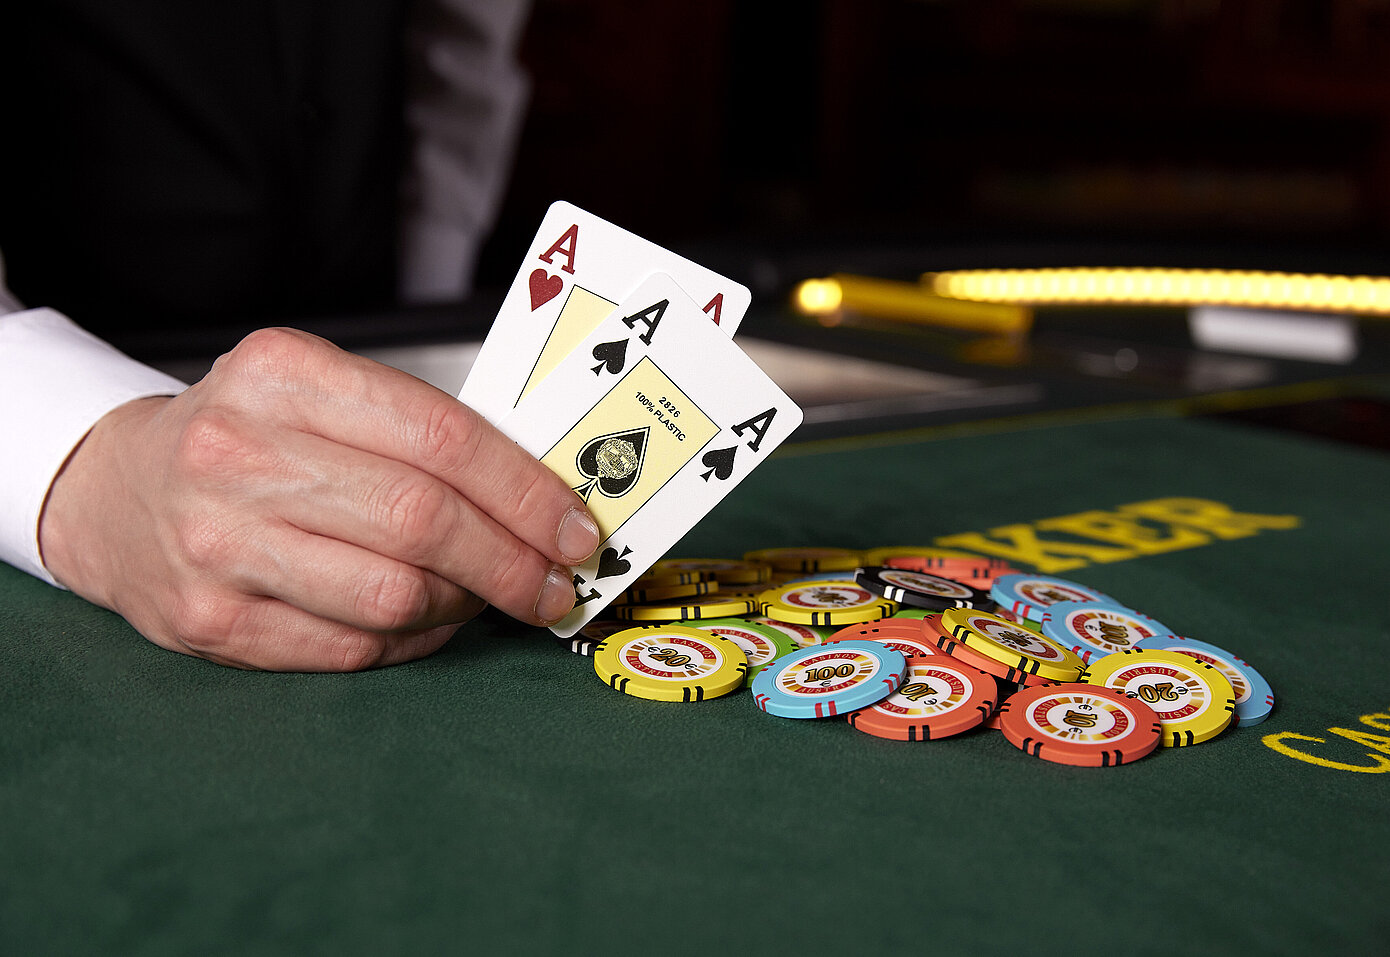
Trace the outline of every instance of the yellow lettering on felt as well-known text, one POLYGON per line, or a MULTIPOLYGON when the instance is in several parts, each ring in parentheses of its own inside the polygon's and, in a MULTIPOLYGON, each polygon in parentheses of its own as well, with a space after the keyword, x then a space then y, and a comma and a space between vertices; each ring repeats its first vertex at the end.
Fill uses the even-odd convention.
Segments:
POLYGON ((1153 528, 1140 524, 1136 518, 1109 511, 1093 510, 1085 512, 1043 520, 1036 523, 1038 530, 1060 532, 1131 548, 1143 554, 1154 554, 1209 544, 1211 540, 1209 536, 1193 529, 1172 525, 1167 536, 1153 528))
POLYGON ((1298 527, 1302 522, 1296 515, 1267 515, 1236 512, 1223 503, 1204 499, 1172 497, 1119 506, 1119 511, 1177 526, 1198 529, 1222 539, 1233 539, 1251 536, 1264 529, 1288 529, 1298 527))
POLYGON ((1029 564, 1043 574, 1052 574, 1086 565, 1090 562, 1112 562, 1136 557, 1135 550, 1077 543, 1046 541, 1038 539, 1032 526, 1020 524, 991 529, 989 535, 1006 541, 992 540, 979 533, 966 533, 936 538, 935 544, 947 547, 957 547, 1029 564))
POLYGON ((575 284, 558 315, 553 328, 522 391, 523 397, 540 382, 614 310, 615 304, 575 284))
POLYGON ((643 358, 540 459, 573 488, 581 487, 593 477, 582 474, 577 460, 585 445, 597 437, 629 430, 647 429, 640 473, 630 488, 614 499, 594 491, 586 501, 605 538, 609 537, 718 433, 720 428, 648 358, 643 358), (667 396, 680 408, 680 433, 663 428, 646 397, 667 396))
POLYGON ((1365 725, 1382 730, 1390 731, 1390 713, 1374 713, 1360 716, 1359 720, 1365 725))
MULTIPOLYGON (((1280 732, 1264 736, 1262 740, 1265 745, 1275 751, 1297 760, 1327 768, 1346 771, 1366 773, 1382 773, 1390 771, 1390 759, 1376 754, 1369 753, 1365 755, 1374 762, 1369 765, 1359 765, 1329 760, 1296 748, 1286 743, 1286 740, 1308 741, 1320 744, 1326 743, 1325 739, 1300 734, 1293 732, 1280 732)), ((1335 732, 1339 729, 1329 729, 1335 732)))
POLYGON ((1328 731, 1348 739, 1362 745, 1367 746, 1386 754, 1390 754, 1390 737, 1336 727, 1330 727, 1328 731))

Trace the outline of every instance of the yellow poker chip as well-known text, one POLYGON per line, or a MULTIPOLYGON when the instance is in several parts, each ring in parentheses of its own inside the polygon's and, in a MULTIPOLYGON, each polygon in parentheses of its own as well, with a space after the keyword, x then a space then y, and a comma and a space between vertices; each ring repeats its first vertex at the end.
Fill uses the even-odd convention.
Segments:
POLYGON ((716 634, 679 625, 663 624, 630 628, 607 637, 595 647, 593 656, 595 673, 614 689, 633 696, 656 701, 693 702, 726 695, 742 687, 748 667, 746 655, 737 644, 716 634))
POLYGON ((755 609, 754 599, 715 594, 694 597, 675 603, 637 605, 633 604, 617 605, 612 607, 612 613, 619 619, 641 621, 674 621, 729 617, 749 614, 755 609))
POLYGON ((629 588, 647 588, 680 585, 687 585, 693 583, 713 580, 713 575, 697 570, 661 569, 655 566, 633 581, 629 588))
POLYGON ((752 551, 744 554, 744 560, 767 564, 778 572, 854 571, 859 566, 862 558, 857 551, 833 547, 780 547, 752 551))
POLYGON ((898 609, 898 604, 873 593, 852 580, 818 580, 783 585, 763 592, 758 598, 759 614, 775 620, 814 626, 841 626, 875 620, 893 615, 898 609))
POLYGON ((1143 702, 1157 714, 1162 726, 1162 744, 1167 747, 1181 747, 1204 742, 1218 735, 1234 721, 1236 694, 1229 679, 1210 663, 1179 652, 1164 650, 1131 649, 1102 657, 1090 664, 1081 678, 1085 683, 1118 691, 1143 702))
POLYGON ((685 584, 672 584, 629 588, 618 601, 623 604, 646 604, 700 596, 719 592, 719 583, 712 581, 693 581, 685 584))
POLYGON ((1027 674, 1051 681, 1074 682, 1079 680, 1086 665, 1079 656, 1055 642, 998 615, 967 608, 954 608, 944 611, 938 620, 943 637, 942 649, 948 653, 956 643, 1027 674))
POLYGON ((756 585, 768 581, 772 573, 772 567, 764 563, 737 559, 693 559, 663 559, 656 562, 649 573, 654 575, 677 574, 702 575, 717 581, 723 586, 734 585, 756 585))

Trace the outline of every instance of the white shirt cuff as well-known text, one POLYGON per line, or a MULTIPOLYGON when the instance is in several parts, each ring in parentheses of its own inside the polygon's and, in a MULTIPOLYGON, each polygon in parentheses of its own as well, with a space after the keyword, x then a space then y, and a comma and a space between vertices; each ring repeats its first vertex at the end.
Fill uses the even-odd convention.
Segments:
POLYGON ((102 416, 124 403, 143 397, 176 394, 187 387, 181 381, 133 360, 75 325, 65 316, 51 309, 36 309, 0 316, 0 444, 9 462, 0 472, 0 559, 52 584, 57 584, 41 562, 37 525, 52 482, 73 450, 102 416))

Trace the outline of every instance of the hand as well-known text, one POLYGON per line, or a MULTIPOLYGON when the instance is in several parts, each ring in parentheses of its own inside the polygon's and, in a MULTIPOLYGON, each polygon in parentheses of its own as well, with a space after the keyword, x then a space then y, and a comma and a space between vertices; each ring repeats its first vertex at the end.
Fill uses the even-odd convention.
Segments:
POLYGON ((306 333, 278 329, 255 332, 217 362, 203 380, 177 397, 134 400, 98 421, 54 482, 40 525, 40 548, 51 574, 74 592, 123 616, 148 639, 163 647, 231 665, 276 670, 354 670, 418 658, 434 651, 489 602, 528 624, 553 624, 573 607, 570 566, 588 558, 599 541, 597 526, 579 498, 558 477, 457 400, 406 374, 350 354, 306 333))

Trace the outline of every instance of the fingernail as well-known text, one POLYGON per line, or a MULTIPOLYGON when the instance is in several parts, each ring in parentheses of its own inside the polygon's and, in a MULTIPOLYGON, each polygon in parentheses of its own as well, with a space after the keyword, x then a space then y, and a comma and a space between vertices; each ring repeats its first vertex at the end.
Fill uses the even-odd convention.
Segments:
POLYGON ((578 564, 590 557, 599 543, 599 531, 595 522, 585 511, 578 508, 571 508, 563 519, 557 535, 557 546, 562 556, 572 564, 578 564))
POLYGON ((569 569, 555 564, 548 574, 540 592, 534 609, 537 619, 546 624, 551 624, 563 618, 573 607, 574 599, 573 583, 569 569))

